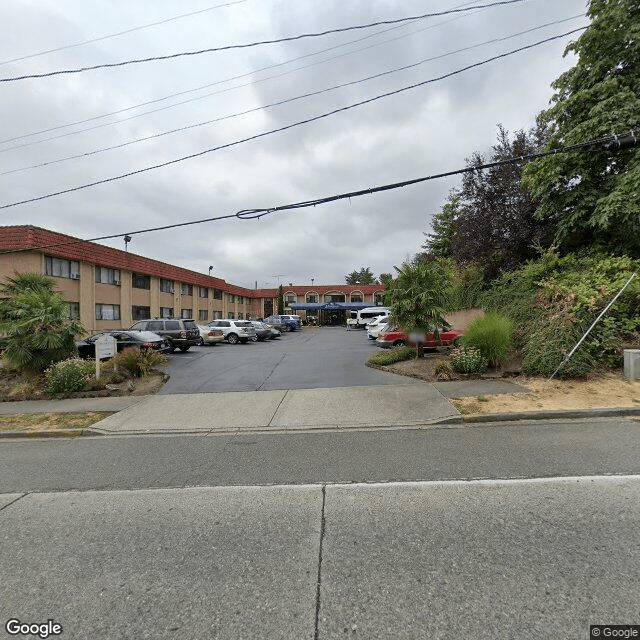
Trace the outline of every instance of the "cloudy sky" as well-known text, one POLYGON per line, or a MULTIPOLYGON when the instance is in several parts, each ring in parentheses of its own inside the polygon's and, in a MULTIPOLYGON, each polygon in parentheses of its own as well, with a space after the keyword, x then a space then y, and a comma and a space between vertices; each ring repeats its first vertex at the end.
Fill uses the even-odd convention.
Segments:
MULTIPOLYGON (((0 83, 0 206, 114 177, 243 140, 461 69, 496 55, 587 25, 585 0, 523 0, 516 3, 311 38, 97 70, 0 83), (291 99, 324 90, 320 95, 291 99)), ((486 152, 495 141, 498 122, 511 131, 530 127, 552 96, 551 82, 576 62, 562 53, 577 33, 474 69, 308 123, 152 170, 66 194, 0 210, 3 225, 32 224, 84 238, 121 234, 102 243, 124 249, 124 233, 319 198, 460 168, 474 151, 486 152)), ((484 4, 492 0, 462 3, 458 0, 243 0, 4 0, 0 5, 0 79, 268 40, 484 4)), ((205 273, 211 264, 215 275, 245 287, 271 287, 280 282, 341 284, 346 273, 367 265, 377 276, 419 251, 431 219, 459 179, 453 178, 311 208, 278 213, 254 221, 233 219, 134 235, 129 251, 205 273)))

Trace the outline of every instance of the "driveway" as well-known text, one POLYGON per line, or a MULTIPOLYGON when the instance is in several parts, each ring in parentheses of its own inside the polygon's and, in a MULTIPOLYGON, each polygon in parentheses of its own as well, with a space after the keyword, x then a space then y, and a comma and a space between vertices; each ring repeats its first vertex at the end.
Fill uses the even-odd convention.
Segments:
POLYGON ((347 331, 343 328, 325 327, 305 327, 300 331, 284 334, 279 340, 233 345, 222 343, 212 347, 193 347, 186 353, 177 352, 171 355, 166 370, 171 378, 159 394, 201 393, 231 391, 259 391, 383 385, 415 384, 415 380, 363 366, 369 355, 378 350, 373 341, 369 340, 363 330, 347 331))

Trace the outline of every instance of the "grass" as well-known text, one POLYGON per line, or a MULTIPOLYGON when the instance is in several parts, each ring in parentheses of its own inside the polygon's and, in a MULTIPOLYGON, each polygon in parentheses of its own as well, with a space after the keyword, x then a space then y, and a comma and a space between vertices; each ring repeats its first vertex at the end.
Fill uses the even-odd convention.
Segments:
POLYGON ((0 415, 0 431, 22 431, 80 429, 88 427, 112 414, 114 412, 71 412, 67 413, 40 413, 5 415, 0 415))
POLYGON ((471 414, 478 413, 480 409, 479 405, 475 404, 471 404, 467 405, 460 401, 454 398, 450 398, 449 400, 456 408, 462 415, 467 415, 471 414))
POLYGON ((371 364, 381 366, 389 365, 398 362, 411 359, 415 357, 416 352, 414 348, 406 347, 393 347, 374 354, 368 359, 368 363, 371 364))

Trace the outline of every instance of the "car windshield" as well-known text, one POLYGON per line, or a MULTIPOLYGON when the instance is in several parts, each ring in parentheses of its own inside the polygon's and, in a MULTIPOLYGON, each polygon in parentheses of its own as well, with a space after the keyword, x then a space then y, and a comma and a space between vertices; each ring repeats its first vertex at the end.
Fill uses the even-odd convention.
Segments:
POLYGON ((253 326, 251 322, 249 321, 238 321, 234 324, 239 327, 251 327, 253 326))

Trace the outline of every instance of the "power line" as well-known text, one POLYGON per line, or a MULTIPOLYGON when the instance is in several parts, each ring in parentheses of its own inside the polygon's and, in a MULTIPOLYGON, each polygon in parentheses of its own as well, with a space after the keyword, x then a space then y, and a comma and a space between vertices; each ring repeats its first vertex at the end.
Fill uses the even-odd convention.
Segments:
POLYGON ((191 56, 236 49, 241 49, 277 43, 296 41, 301 39, 321 37, 326 35, 370 28, 377 26, 406 22, 444 15, 469 11, 477 9, 523 2, 525 0, 501 0, 489 4, 472 6, 464 8, 452 9, 440 12, 430 13, 389 20, 377 21, 372 23, 332 29, 319 32, 308 33, 276 39, 266 40, 243 44, 229 45, 224 46, 151 57, 89 66, 80 68, 59 70, 37 74, 27 74, 19 76, 0 78, 0 82, 9 82, 71 74, 75 74, 98 69, 119 67, 191 56))
POLYGON ((639 142, 632 132, 628 134, 615 134, 543 152, 539 152, 513 157, 507 159, 479 165, 474 165, 450 171, 364 189, 274 207, 247 209, 234 213, 191 221, 118 233, 87 239, 80 239, 52 244, 4 251, 0 251, 0 255, 50 249, 59 247, 111 239, 158 231, 166 230, 235 218, 243 220, 256 220, 273 213, 313 207, 342 200, 355 198, 398 189, 433 180, 465 173, 475 172, 509 164, 522 164, 535 159, 563 153, 567 153, 597 145, 605 146, 615 144, 616 141, 625 141, 632 137, 635 145, 639 142))
POLYGON ((326 118, 378 100, 405 92, 461 73, 468 70, 514 54, 567 36, 579 31, 584 31, 588 27, 582 27, 577 29, 539 41, 487 59, 448 73, 441 76, 417 83, 361 101, 315 116, 239 140, 153 165, 108 178, 65 189, 40 196, 6 204, 0 206, 0 210, 42 200, 119 180, 160 168, 168 166, 208 154, 212 152, 231 147, 326 118))
POLYGON ((440 59, 486 45, 504 41, 554 25, 584 16, 584 13, 568 18, 548 23, 506 36, 489 40, 415 62, 411 64, 389 70, 363 78, 335 85, 321 89, 246 110, 158 133, 118 144, 89 151, 28 166, 1 172, 0 176, 52 165, 75 159, 83 158, 132 145, 137 143, 159 138, 172 134, 227 120, 277 106, 286 104, 306 98, 315 96, 389 75, 400 71, 404 71, 435 60, 440 59))
POLYGON ((188 13, 175 16, 151 23, 146 24, 131 28, 118 32, 95 38, 77 43, 67 45, 31 54, 0 62, 0 66, 33 58, 48 54, 82 46, 112 38, 166 23, 210 11, 214 9, 225 7, 246 2, 248 0, 237 0, 209 7, 188 13))
MULTIPOLYGON (((81 120, 13 137, 8 139, 0 140, 0 145, 25 138, 85 123, 123 113, 144 106, 164 101, 176 97, 250 76, 265 71, 283 66, 301 60, 312 57, 372 38, 385 33, 406 27, 409 23, 404 23, 358 38, 314 52, 293 58, 221 80, 167 95, 110 112, 81 120)), ((156 109, 140 113, 133 116, 83 129, 73 131, 0 150, 1 153, 30 146, 103 127, 109 126, 192 102, 240 88, 264 82, 349 55, 386 44, 395 40, 456 21, 467 16, 458 16, 452 19, 443 21, 402 35, 334 56, 278 74, 246 83, 179 102, 156 109)))

